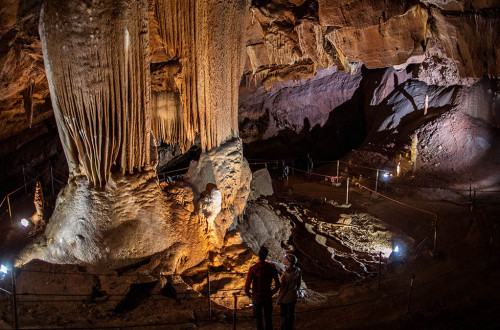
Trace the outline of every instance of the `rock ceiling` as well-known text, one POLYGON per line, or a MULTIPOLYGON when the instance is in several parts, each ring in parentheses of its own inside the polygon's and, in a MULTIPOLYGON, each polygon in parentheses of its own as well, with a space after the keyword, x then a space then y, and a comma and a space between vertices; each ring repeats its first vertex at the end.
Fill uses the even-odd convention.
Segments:
MULTIPOLYGON (((422 80, 428 83, 453 84, 463 83, 463 78, 499 77, 500 67, 498 30, 500 15, 500 2, 495 0, 412 0, 393 2, 379 0, 343 1, 313 0, 283 0, 263 1, 253 0, 250 9, 246 38, 245 84, 260 84, 268 88, 281 80, 295 80, 313 77, 317 70, 335 66, 338 71, 354 72, 363 64, 370 69, 394 66, 397 70, 411 63, 421 63, 438 68, 441 76, 432 78, 422 74, 422 80)), ((0 154, 8 153, 35 138, 46 129, 44 122, 53 117, 38 30, 39 13, 42 1, 21 2, 16 0, 8 0, 1 9, 0 64, 0 140, 5 141, 0 149, 0 154)), ((152 102, 186 102, 190 98, 180 92, 174 79, 183 80, 178 73, 179 54, 168 51, 169 41, 165 39, 167 27, 159 25, 154 7, 151 2, 149 12, 152 102)), ((160 129, 164 132, 181 129, 170 122, 169 127, 160 129)), ((193 133, 187 129, 186 134, 188 139, 193 133)))

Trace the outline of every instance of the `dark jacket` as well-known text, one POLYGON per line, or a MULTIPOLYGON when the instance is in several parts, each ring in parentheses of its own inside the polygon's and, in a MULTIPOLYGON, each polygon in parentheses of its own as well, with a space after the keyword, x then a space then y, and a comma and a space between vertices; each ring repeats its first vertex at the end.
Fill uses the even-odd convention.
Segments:
POLYGON ((279 291, 278 302, 283 304, 292 303, 297 301, 298 294, 301 284, 302 279, 301 272, 300 268, 293 266, 292 268, 285 270, 281 277, 281 286, 279 291))
POLYGON ((278 291, 280 287, 280 283, 278 273, 275 266, 271 263, 266 261, 259 261, 249 269, 245 285, 245 293, 258 301, 262 301, 267 299, 271 299, 274 294, 278 291), (271 289, 271 284, 274 279, 274 289, 271 289), (251 292, 249 291, 251 286, 251 292))

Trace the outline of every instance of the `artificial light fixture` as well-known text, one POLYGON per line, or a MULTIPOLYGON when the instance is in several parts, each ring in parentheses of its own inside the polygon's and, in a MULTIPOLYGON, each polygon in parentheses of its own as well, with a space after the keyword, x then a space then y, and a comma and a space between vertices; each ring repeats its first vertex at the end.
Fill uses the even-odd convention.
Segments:
POLYGON ((20 221, 22 226, 26 228, 27 227, 29 226, 30 222, 30 221, 25 218, 22 218, 20 221))
POLYGON ((0 273, 5 274, 7 274, 8 270, 8 269, 5 265, 1 264, 0 267, 0 273))
POLYGON ((399 246, 397 245, 395 246, 393 251, 396 253, 400 252, 399 251, 399 246))

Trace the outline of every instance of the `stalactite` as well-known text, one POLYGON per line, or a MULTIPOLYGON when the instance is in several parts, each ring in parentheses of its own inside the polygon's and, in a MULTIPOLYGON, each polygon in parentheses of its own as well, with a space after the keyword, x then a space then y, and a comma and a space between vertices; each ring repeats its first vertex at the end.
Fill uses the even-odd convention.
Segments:
POLYGON ((105 184, 111 172, 112 164, 116 166, 122 174, 142 168, 150 163, 150 119, 149 100, 150 96, 148 24, 147 19, 147 0, 132 1, 118 0, 97 0, 90 2, 84 2, 77 0, 45 0, 43 6, 40 18, 40 32, 47 75, 55 114, 61 139, 71 172, 75 174, 84 173, 91 183, 101 186, 105 184))
POLYGON ((28 87, 26 89, 23 93, 23 98, 24 108, 27 118, 30 129, 31 128, 33 121, 34 111, 33 104, 34 106, 33 99, 33 95, 35 86, 35 82, 33 78, 30 78, 28 87))
POLYGON ((283 33, 279 31, 275 31, 265 36, 265 43, 269 59, 271 63, 280 64, 288 64, 293 63, 301 59, 301 57, 293 46, 294 44, 289 38, 288 36, 283 35, 283 33))
POLYGON ((162 123, 162 115, 155 114, 154 130, 156 138, 179 143, 184 148, 189 147, 199 133, 202 150, 208 150, 219 145, 229 138, 238 135, 237 116, 237 98, 239 84, 245 61, 244 42, 244 35, 249 4, 248 0, 219 1, 213 0, 155 0, 155 13, 160 26, 160 33, 169 55, 177 59, 181 66, 180 71, 176 74, 175 81, 182 109, 166 110, 153 105, 153 113, 164 112, 170 114, 162 123), (179 123, 179 117, 182 118, 183 129, 171 123, 179 123))

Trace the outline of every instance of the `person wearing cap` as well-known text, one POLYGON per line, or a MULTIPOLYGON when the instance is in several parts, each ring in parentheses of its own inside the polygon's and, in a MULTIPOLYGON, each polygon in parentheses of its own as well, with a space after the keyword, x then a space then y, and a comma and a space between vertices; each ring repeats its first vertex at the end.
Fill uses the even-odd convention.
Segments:
POLYGON ((248 270, 245 286, 245 292, 252 300, 254 317, 256 318, 256 325, 258 330, 264 329, 262 317, 264 311, 265 325, 265 330, 273 330, 272 319, 272 310, 273 312, 272 296, 280 289, 280 281, 275 265, 265 260, 268 254, 268 250, 264 245, 259 250, 258 255, 260 260, 248 270), (274 280, 274 287, 272 290, 271 285, 274 280))
POLYGON ((295 318, 295 307, 298 296, 298 292, 300 288, 302 280, 302 277, 300 268, 296 266, 297 258, 292 254, 286 254, 283 259, 283 263, 285 264, 286 268, 281 277, 281 284, 277 303, 280 305, 280 310, 281 330, 289 330, 293 329, 295 318))

